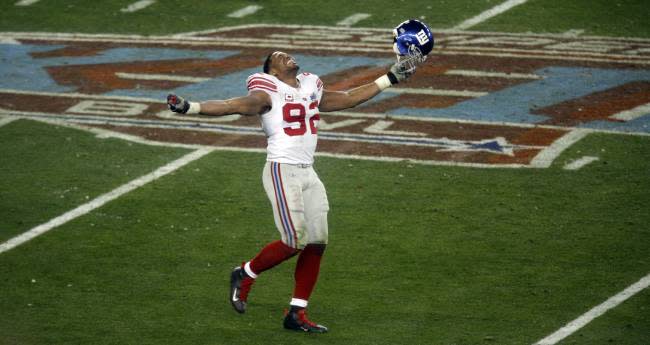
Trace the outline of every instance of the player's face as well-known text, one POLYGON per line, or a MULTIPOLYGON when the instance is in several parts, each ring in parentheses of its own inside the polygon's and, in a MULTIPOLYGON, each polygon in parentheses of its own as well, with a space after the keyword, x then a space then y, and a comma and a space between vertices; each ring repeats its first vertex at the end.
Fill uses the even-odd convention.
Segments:
POLYGON ((272 60, 274 67, 281 71, 294 70, 298 70, 299 66, 296 61, 292 56, 288 54, 283 52, 277 51, 272 54, 272 60))

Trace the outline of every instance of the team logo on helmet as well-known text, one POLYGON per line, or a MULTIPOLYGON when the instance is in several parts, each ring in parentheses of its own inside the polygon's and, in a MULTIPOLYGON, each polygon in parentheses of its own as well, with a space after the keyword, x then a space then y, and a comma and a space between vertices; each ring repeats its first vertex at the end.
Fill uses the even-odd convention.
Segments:
POLYGON ((413 73, 419 64, 423 63, 426 59, 427 55, 432 51, 434 44, 434 38, 428 26, 419 20, 411 19, 400 23, 393 31, 394 36, 393 49, 397 55, 399 67, 405 73, 413 73))
POLYGON ((434 46, 434 38, 428 26, 424 23, 415 19, 411 19, 401 23, 393 30, 394 40, 393 48, 396 54, 403 56, 411 56, 416 55, 422 57, 424 57, 431 52, 434 46))

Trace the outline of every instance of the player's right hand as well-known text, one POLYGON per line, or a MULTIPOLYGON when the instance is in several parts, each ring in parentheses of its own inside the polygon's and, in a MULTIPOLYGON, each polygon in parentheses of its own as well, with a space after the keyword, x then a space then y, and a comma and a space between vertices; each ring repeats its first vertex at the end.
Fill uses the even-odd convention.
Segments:
POLYGON ((174 94, 169 94, 167 97, 167 104, 170 110, 177 113, 186 114, 190 106, 189 102, 183 98, 174 94))

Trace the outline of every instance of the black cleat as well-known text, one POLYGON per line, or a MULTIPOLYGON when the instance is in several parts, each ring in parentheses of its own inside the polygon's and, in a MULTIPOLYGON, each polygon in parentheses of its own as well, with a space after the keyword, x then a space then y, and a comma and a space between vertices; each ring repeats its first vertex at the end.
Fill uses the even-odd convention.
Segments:
POLYGON ((305 309, 300 309, 296 311, 290 311, 286 313, 283 324, 285 329, 314 333, 324 333, 328 332, 328 328, 322 325, 317 324, 309 320, 307 317, 305 309))
POLYGON ((245 313, 247 305, 247 297, 254 280, 246 275, 242 267, 235 267, 231 273, 230 284, 230 300, 233 307, 238 313, 245 313))

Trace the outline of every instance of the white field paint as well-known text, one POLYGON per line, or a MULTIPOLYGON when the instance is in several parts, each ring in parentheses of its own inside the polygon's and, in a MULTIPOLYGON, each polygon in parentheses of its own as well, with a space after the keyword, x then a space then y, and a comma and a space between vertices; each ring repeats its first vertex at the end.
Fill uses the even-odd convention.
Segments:
POLYGON ((500 4, 481 13, 476 16, 466 20, 459 24, 452 29, 461 30, 465 30, 476 25, 481 23, 493 17, 503 13, 509 10, 514 7, 522 4, 528 1, 526 0, 509 0, 500 4))
POLYGON ((169 110, 164 110, 157 113, 156 117, 164 119, 180 120, 185 121, 190 121, 198 123, 217 123, 232 122, 238 120, 243 116, 238 114, 212 117, 202 116, 204 117, 187 115, 178 116, 180 115, 169 110))
MULTIPOLYGON (((68 116, 57 114, 38 113, 32 112, 14 112, 14 115, 30 119, 41 119, 45 121, 69 121, 74 123, 82 129, 87 125, 100 124, 108 124, 118 126, 137 126, 151 128, 170 128, 161 123, 160 125, 146 121, 141 124, 127 124, 117 123, 107 118, 88 116, 79 117, 75 116, 68 116)), ((353 159, 358 159, 378 161, 409 161, 417 164, 432 165, 455 166, 483 168, 493 168, 497 167, 506 168, 534 168, 531 166, 520 164, 502 164, 498 165, 477 163, 463 163, 428 160, 415 160, 402 157, 381 157, 323 153, 323 155, 340 158, 353 159)), ((192 126, 189 128, 177 128, 181 130, 207 131, 214 132, 219 130, 192 126)), ((249 132, 248 135, 265 135, 260 131, 249 132)), ((233 147, 231 151, 227 147, 222 150, 238 152, 242 149, 233 147)), ((531 146, 518 146, 521 148, 534 148, 541 149, 541 147, 531 146)), ((372 139, 378 136, 354 135, 354 137, 364 136, 372 139)), ((432 139, 438 142, 443 141, 450 141, 444 137, 443 139, 432 139)), ((350 140, 344 134, 338 140, 350 140)), ((223 126, 232 129, 240 128, 235 126, 223 126)), ((365 141, 357 138, 356 141, 365 141)), ((131 136, 126 136, 127 141, 131 136)), ((142 121, 132 120, 138 123, 142 121)), ((171 143, 169 146, 176 145, 171 143)), ((176 124, 182 124, 177 121, 176 124)), ((265 152, 263 149, 259 152, 265 152)))
POLYGON ((124 13, 132 13, 143 9, 155 3, 157 1, 153 0, 142 0, 133 3, 126 7, 121 9, 120 11, 124 13))
POLYGON ((582 139, 590 133, 590 131, 581 129, 575 129, 566 134, 538 153, 531 161, 530 166, 538 168, 548 168, 557 157, 566 149, 582 139))
POLYGON ((0 245, 0 253, 2 253, 16 247, 57 227, 88 213, 123 195, 172 172, 204 156, 213 151, 213 148, 202 148, 188 154, 149 173, 127 183, 82 205, 44 223, 37 226, 26 232, 12 238, 0 245))
POLYGON ((356 13, 352 15, 351 15, 336 23, 337 26, 351 26, 356 24, 361 21, 370 17, 371 17, 371 15, 366 13, 356 13))
POLYGON ((585 156, 581 158, 571 162, 567 164, 562 168, 565 170, 578 170, 587 165, 595 161, 599 160, 599 158, 597 157, 589 156, 585 156))
POLYGON ((508 73, 496 72, 492 72, 476 70, 465 70, 456 69, 452 70, 449 70, 444 73, 447 75, 453 75, 471 77, 486 77, 493 78, 516 79, 542 79, 542 77, 538 75, 534 74, 508 73))
MULTIPOLYGON (((373 119, 384 119, 407 120, 426 122, 460 123, 483 125, 505 126, 521 128, 539 128, 569 131, 579 130, 591 133, 600 133, 633 136, 650 136, 650 133, 642 132, 624 132, 602 129, 589 129, 573 127, 567 127, 551 125, 518 123, 514 122, 469 120, 452 118, 429 118, 420 116, 398 115, 391 115, 383 113, 366 113, 346 111, 337 111, 333 112, 322 113, 327 116, 340 116, 356 118, 373 119)), ((112 96, 76 93, 59 93, 35 91, 30 91, 10 89, 0 89, 0 93, 70 98, 112 100, 118 100, 130 102, 136 102, 159 103, 165 101, 160 99, 126 96, 112 96)), ((211 123, 228 122, 237 120, 241 115, 233 115, 221 117, 210 118, 206 117, 176 116, 169 111, 162 111, 155 115, 161 118, 173 118, 179 122, 211 123)), ((40 112, 18 111, 0 108, 0 114, 20 116, 24 116, 28 117, 37 114, 41 114, 51 116, 62 116, 58 114, 40 112)))
POLYGON ((1 127, 10 123, 18 119, 17 117, 11 116, 8 116, 4 117, 0 117, 0 127, 1 127))
MULTIPOLYGON (((92 133, 99 139, 106 139, 113 138, 127 141, 139 144, 154 146, 180 148, 191 149, 195 150, 197 149, 209 147, 204 145, 184 144, 179 143, 155 141, 143 138, 138 136, 126 134, 119 132, 72 123, 64 120, 54 119, 48 119, 30 118, 30 120, 41 122, 63 127, 72 128, 92 133)), ((20 117, 16 117, 17 120, 20 117)))
POLYGON ((0 37, 0 44, 5 44, 20 45, 21 43, 15 39, 11 38, 4 38, 0 37))
POLYGON ((227 17, 234 18, 243 18, 243 17, 251 15, 263 8, 262 6, 256 5, 250 5, 233 12, 227 15, 227 17))
MULTIPOLYGON (((0 32, 0 36, 8 35, 12 37, 18 37, 38 39, 60 39, 64 37, 111 38, 126 38, 152 40, 164 40, 185 38, 196 39, 214 39, 214 37, 196 37, 200 35, 207 35, 217 33, 230 32, 238 30, 251 29, 277 28, 315 30, 328 30, 349 33, 355 33, 362 34, 375 33, 384 35, 389 34, 391 29, 387 28, 364 28, 311 25, 284 24, 280 25, 276 24, 248 24, 246 25, 231 26, 214 29, 181 33, 164 36, 148 36, 132 34, 127 35, 119 34, 94 34, 72 33, 30 32, 0 32)), ((534 33, 516 33, 481 31, 464 31, 453 29, 447 29, 441 28, 433 31, 447 34, 472 35, 506 37, 533 37, 566 39, 567 37, 561 33, 557 34, 549 33, 538 34, 534 33)), ((646 45, 650 43, 650 39, 645 38, 627 37, 593 36, 580 36, 581 40, 590 40, 638 43, 642 45, 646 45)))
POLYGON ((471 98, 486 96, 489 92, 483 92, 463 90, 453 90, 439 89, 417 88, 387 88, 383 92, 403 94, 420 94, 438 96, 468 97, 471 98))
MULTIPOLYGON (((599 133, 634 136, 650 136, 650 133, 642 132, 624 132, 602 129, 589 129, 573 127, 567 127, 551 125, 518 123, 514 122, 469 120, 452 118, 429 118, 420 116, 398 115, 391 115, 383 113, 366 113, 346 111, 337 111, 333 112, 322 113, 327 116, 340 116, 356 118, 373 119, 385 119, 408 120, 426 122, 460 123, 484 125, 505 126, 521 128, 539 128, 569 131, 579 130, 591 133, 599 133)), ((126 96, 112 96, 77 93, 59 93, 35 91, 30 91, 10 89, 0 89, 0 93, 4 93, 24 95, 88 99, 113 100, 118 100, 130 102, 136 102, 159 103, 165 101, 160 99, 126 96)), ((155 115, 161 118, 173 118, 179 122, 200 122, 205 123, 216 122, 229 122, 237 120, 242 115, 233 115, 221 117, 210 118, 206 117, 176 116, 169 111, 162 111, 155 115)), ((0 108, 0 114, 20 116, 31 116, 35 114, 41 114, 55 116, 61 116, 57 114, 40 112, 20 111, 0 108)))
POLYGON ((401 131, 391 130, 387 129, 394 124, 394 121, 380 120, 373 124, 363 129, 364 132, 374 134, 384 135, 403 136, 420 136, 424 137, 428 135, 425 133, 401 131))
MULTIPOLYGON (((381 162, 394 163, 408 163, 421 165, 440 166, 456 166, 472 168, 530 168, 530 166, 519 164, 504 164, 500 165, 477 163, 471 163, 425 160, 420 160, 396 157, 378 156, 367 156, 321 152, 316 152, 315 155, 321 157, 326 157, 340 159, 360 160, 381 162)), ((99 129, 76 124, 67 123, 60 120, 39 120, 37 121, 49 122, 59 125, 64 125, 72 128, 76 128, 94 133, 99 137, 112 137, 149 145, 160 146, 189 148, 193 149, 200 148, 204 148, 207 146, 195 145, 191 145, 152 141, 138 137, 103 129, 99 129)), ((266 148, 243 148, 224 146, 209 146, 209 148, 215 151, 237 152, 266 154, 266 148)))
POLYGON ((84 100, 74 105, 66 110, 65 113, 89 114, 98 115, 125 116, 134 116, 142 114, 149 106, 147 104, 128 102, 122 102, 99 100, 84 100))
POLYGON ((602 315, 609 310, 617 306, 639 292, 647 288, 650 284, 650 273, 625 289, 587 312, 550 335, 538 341, 533 345, 552 345, 556 344, 576 331, 583 327, 596 318, 602 315))
POLYGON ((571 37, 577 37, 583 34, 585 30, 581 29, 572 29, 563 33, 564 36, 571 37))
POLYGON ((15 6, 30 6, 40 1, 41 0, 21 0, 17 2, 16 1, 15 6))
POLYGON ((195 83, 204 82, 209 80, 212 78, 208 78, 185 76, 170 75, 158 74, 130 73, 122 72, 116 72, 115 75, 120 78, 124 79, 143 80, 148 80, 171 81, 188 82, 195 83))
MULTIPOLYGON (((188 46, 225 46, 300 49, 319 49, 333 51, 377 52, 388 53, 393 51, 389 48, 383 47, 342 46, 339 42, 302 41, 213 37, 196 37, 176 35, 168 36, 154 36, 99 34, 81 34, 29 32, 25 33, 15 32, 0 33, 0 39, 4 38, 58 41, 130 43, 155 44, 176 44, 188 46)), ((569 52, 553 51, 536 51, 543 55, 529 55, 534 52, 528 49, 511 49, 450 46, 445 49, 436 50, 431 54, 440 55, 462 55, 543 59, 552 60, 560 59, 570 61, 605 62, 627 64, 632 63, 644 65, 650 65, 650 61, 644 56, 640 56, 616 54, 600 54, 601 58, 590 58, 586 56, 598 56, 592 53, 584 52, 572 52, 568 57, 569 52), (550 56, 554 54, 565 55, 561 56, 550 56), (508 51, 512 53, 503 53, 508 51)), ((250 27, 276 27, 271 25, 250 25, 250 27)), ((644 43, 648 40, 627 39, 625 40, 644 43)), ((507 37, 513 34, 502 34, 507 37)), ((526 36, 539 37, 531 34, 526 36)), ((353 29, 340 27, 346 30, 353 29)), ((296 26, 303 28, 308 26, 296 26)), ((523 35, 519 37, 527 37, 523 35)))
POLYGON ((646 104, 638 106, 632 109, 626 110, 610 116, 611 119, 626 121, 630 121, 641 117, 650 114, 650 103, 646 103, 646 104))
MULTIPOLYGON (((390 34, 392 29, 386 28, 375 28, 335 27, 320 25, 282 24, 284 25, 272 24, 247 24, 243 25, 231 26, 207 30, 179 33, 171 37, 180 37, 212 34, 237 30, 263 28, 277 28, 279 27, 291 29, 305 29, 328 30, 347 32, 371 32, 381 34, 390 34)), ((440 28, 432 29, 432 31, 448 34, 463 34, 461 35, 471 34, 487 36, 501 36, 524 37, 544 37, 567 38, 563 33, 514 33, 502 32, 480 31, 469 31, 453 29, 440 28)), ((584 39, 593 39, 615 41, 625 41, 646 43, 650 40, 646 38, 628 37, 594 36, 580 36, 584 39)))

